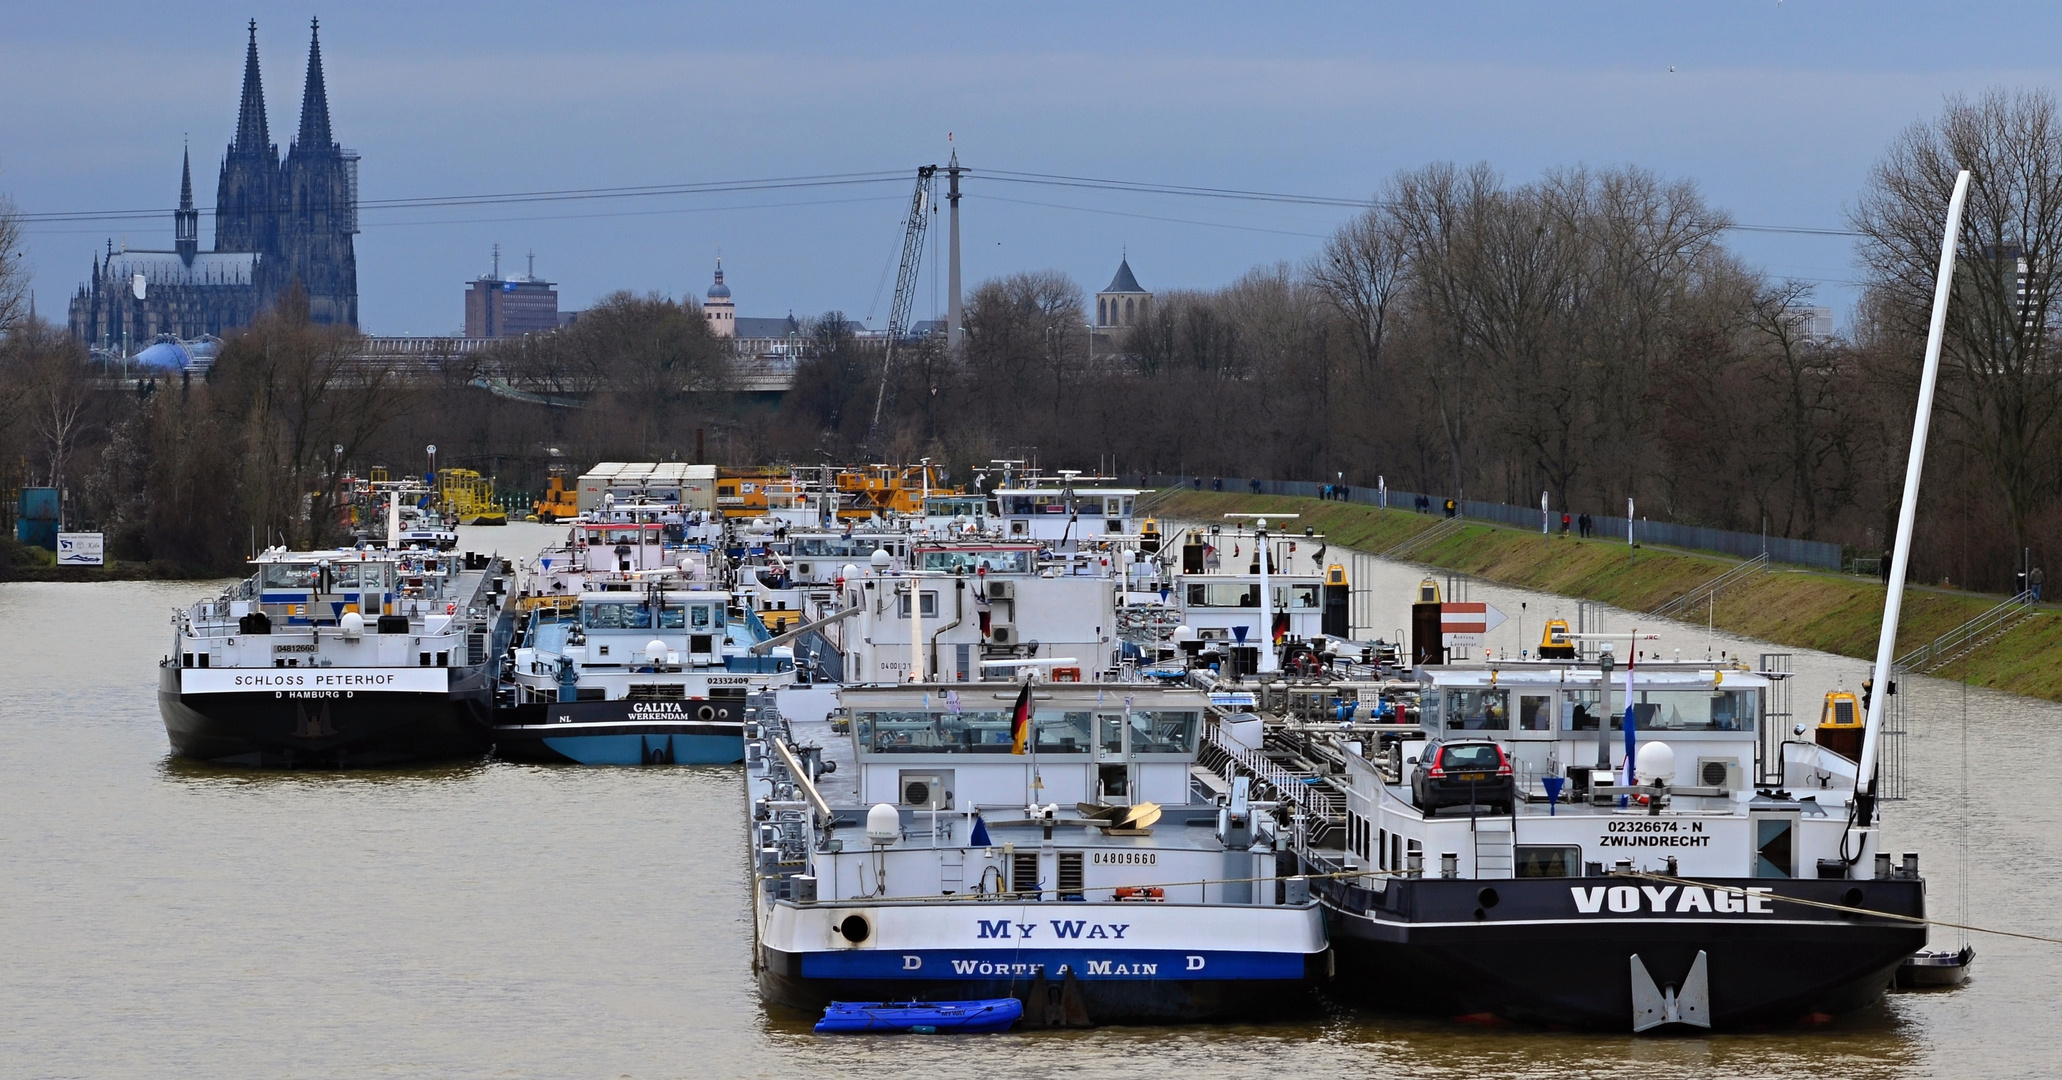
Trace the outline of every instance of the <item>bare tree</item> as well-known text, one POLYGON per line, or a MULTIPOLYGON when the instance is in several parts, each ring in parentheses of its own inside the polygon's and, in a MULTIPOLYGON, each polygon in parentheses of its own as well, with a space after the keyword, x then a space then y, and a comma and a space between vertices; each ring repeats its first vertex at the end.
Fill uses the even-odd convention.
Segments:
POLYGON ((406 402, 391 368, 359 362, 361 339, 353 330, 311 323, 304 294, 294 285, 258 321, 226 342, 213 373, 216 405, 241 435, 241 485, 244 507, 254 523, 284 535, 291 544, 319 544, 331 538, 335 515, 339 461, 359 459, 372 441, 401 411, 406 402))
POLYGON ((1409 264, 1397 221, 1381 205, 1366 210, 1339 228, 1305 271, 1308 280, 1351 328, 1360 378, 1368 381, 1376 377, 1391 330, 1391 321, 1399 304, 1409 264))
POLYGON ((9 332, 28 315, 30 305, 29 292, 29 275, 21 247, 22 229, 18 211, 11 199, 0 195, 0 335, 9 332))
POLYGON ((2055 100, 2047 91, 1992 91, 1975 100, 1952 97, 1940 118, 1908 127, 1876 166, 1852 218, 1864 237, 1860 247, 1887 326, 1913 345, 1923 339, 1931 309, 1941 224, 1959 170, 1972 172, 1943 355, 1942 406, 1961 421, 1956 430, 1986 462, 2005 504, 2015 543, 2028 545, 2033 522, 2061 484, 2062 374, 2052 358, 2058 258, 2062 258, 2062 123, 2055 100))

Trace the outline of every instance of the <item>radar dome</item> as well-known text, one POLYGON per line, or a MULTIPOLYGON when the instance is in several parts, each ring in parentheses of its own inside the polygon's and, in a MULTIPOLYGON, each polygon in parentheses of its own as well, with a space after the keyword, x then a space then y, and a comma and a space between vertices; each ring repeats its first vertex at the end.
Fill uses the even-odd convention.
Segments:
POLYGON ((1674 750, 1664 742, 1649 742, 1639 748, 1635 760, 1635 770, 1639 781, 1643 783, 1655 781, 1673 781, 1676 770, 1676 759, 1674 750))
POLYGON ((872 806, 867 813, 866 824, 866 836, 870 843, 880 845, 893 844, 900 837, 900 814, 895 806, 883 802, 872 806))
POLYGON ((878 572, 885 572, 891 564, 892 558, 884 548, 876 548, 869 559, 873 569, 878 572))
POLYGON ((668 652, 666 644, 661 639, 652 639, 646 644, 645 651, 648 662, 655 664, 665 662, 668 652))
POLYGON ((353 639, 359 638, 364 632, 364 617, 356 612, 346 612, 339 619, 339 628, 344 638, 353 639))

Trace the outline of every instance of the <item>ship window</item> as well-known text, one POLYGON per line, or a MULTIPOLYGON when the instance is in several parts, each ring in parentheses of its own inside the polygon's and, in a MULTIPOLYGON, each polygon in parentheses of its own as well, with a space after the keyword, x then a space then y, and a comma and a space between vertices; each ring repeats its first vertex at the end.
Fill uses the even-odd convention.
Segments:
POLYGON ((1580 848, 1576 846, 1544 846, 1518 845, 1515 849, 1515 876, 1521 878, 1550 878, 1579 876, 1580 848))
POLYGON ((590 603, 583 606, 583 620, 586 627, 597 629, 651 629, 653 620, 651 606, 647 603, 610 602, 606 603, 590 603))
POLYGON ((1379 869, 1386 870, 1391 870, 1389 850, 1391 836, 1385 828, 1377 831, 1376 854, 1379 869))
POLYGON ((1510 727, 1509 704, 1509 691, 1502 689, 1481 689, 1477 690, 1455 690, 1446 692, 1446 726, 1448 730, 1506 730, 1510 727))
MULTIPOLYGON (((938 606, 938 594, 934 591, 923 591, 921 603, 922 613, 925 618, 931 618, 937 616, 938 606)), ((910 614, 910 599, 907 593, 898 596, 898 610, 900 618, 908 618, 910 614)))
POLYGON ((1388 868, 1392 873, 1403 869, 1403 861, 1400 853, 1401 835, 1391 833, 1389 837, 1389 864, 1388 868))
POLYGON ((1593 690, 1572 690, 1562 694, 1561 713, 1563 730, 1578 731, 1586 730, 1593 731, 1597 729, 1599 715, 1601 711, 1601 693, 1593 690))
POLYGON ((685 627, 686 612, 684 608, 673 606, 665 606, 658 612, 658 629, 681 629, 685 627))
POLYGON ((1032 552, 1027 549, 1002 550, 929 550, 921 552, 921 568, 928 571, 955 573, 984 571, 999 574, 1029 574, 1032 570, 1032 552))
MULTIPOLYGON (((1704 687, 1682 690, 1636 690, 1633 708, 1636 730, 1754 731, 1757 699, 1754 691, 1714 691, 1704 687)), ((1611 724, 1614 730, 1622 728, 1622 713, 1615 709, 1611 724)))
POLYGON ((1296 584, 1273 586, 1276 610, 1315 610, 1319 608, 1318 595, 1318 586, 1314 584, 1296 584))
POLYGON ((1199 717, 1196 712, 1185 710, 1138 710, 1131 713, 1131 728, 1130 747, 1132 754, 1186 754, 1194 751, 1199 717))
POLYGON ((1528 731, 1547 731, 1552 729, 1551 711, 1548 706, 1550 699, 1546 696, 1523 695, 1520 699, 1520 729, 1528 731))
POLYGON ((311 590, 315 587, 317 572, 314 564, 298 564, 270 563, 264 565, 262 572, 262 587, 269 589, 311 590))
POLYGON ((1106 713, 1099 716, 1100 744, 1103 753, 1111 755, 1121 755, 1123 751, 1122 732, 1123 715, 1106 713))
POLYGON ((689 624, 693 630, 706 631, 710 628, 712 616, 710 605, 702 604, 692 605, 689 624))
MULTIPOLYGON (((1011 753, 1010 711, 998 710, 943 712, 888 710, 859 712, 853 716, 860 745, 871 753, 1011 753)), ((1033 725, 1039 754, 1090 752, 1092 713, 1039 710, 1034 712, 1033 725)))
POLYGON ((1189 583, 1188 588, 1188 607, 1225 607, 1258 608, 1260 591, 1257 583, 1189 583))

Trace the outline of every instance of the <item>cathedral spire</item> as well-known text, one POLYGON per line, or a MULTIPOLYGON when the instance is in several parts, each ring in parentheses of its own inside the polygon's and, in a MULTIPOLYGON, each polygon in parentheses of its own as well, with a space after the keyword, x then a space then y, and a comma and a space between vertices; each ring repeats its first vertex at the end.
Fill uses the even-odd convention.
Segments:
POLYGON ((333 141, 319 46, 319 19, 311 21, 311 39, 299 133, 295 145, 304 150, 327 149, 333 141))
POLYGON ((236 138, 231 150, 252 153, 267 151, 271 145, 264 101, 255 31, 255 19, 249 23, 249 39, 236 138))
POLYGON ((197 253, 198 229, 198 213, 193 202, 190 166, 190 148, 182 151, 182 173, 179 209, 175 213, 175 249, 187 265, 191 266, 197 253))

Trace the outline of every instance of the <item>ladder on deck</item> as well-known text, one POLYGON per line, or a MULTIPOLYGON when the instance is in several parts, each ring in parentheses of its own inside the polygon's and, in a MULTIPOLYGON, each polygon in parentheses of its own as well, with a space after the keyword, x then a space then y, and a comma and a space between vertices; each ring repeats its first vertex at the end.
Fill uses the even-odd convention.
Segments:
POLYGON ((1679 618, 1710 602, 1723 590, 1769 570, 1770 557, 1763 553, 1694 588, 1648 613, 1648 617, 1679 618))
POLYGON ((940 894, 956 894, 964 891, 965 848, 953 846, 942 849, 940 868, 941 872, 940 887, 940 894))
POLYGON ((1248 749, 1226 737, 1216 724, 1208 728, 1208 743, 1225 756, 1225 773, 1233 775, 1242 770, 1272 788, 1279 798, 1297 807, 1312 819, 1313 839, 1344 820, 1344 801, 1336 790, 1318 774, 1292 772, 1259 751, 1248 749))
POLYGON ((1987 611, 1898 658, 1894 665, 1908 671, 1923 675, 1931 675, 1972 654, 2003 636, 2035 612, 2031 590, 2025 590, 1987 611))
POLYGON ((1473 825, 1475 876, 1479 879, 1512 877, 1514 870, 1514 851, 1512 821, 1509 817, 1476 818, 1473 825))

